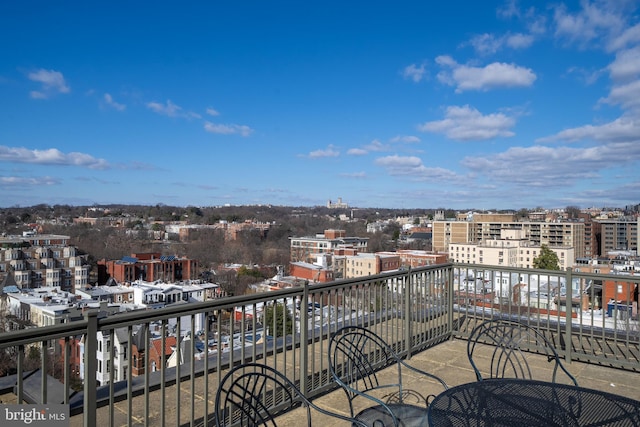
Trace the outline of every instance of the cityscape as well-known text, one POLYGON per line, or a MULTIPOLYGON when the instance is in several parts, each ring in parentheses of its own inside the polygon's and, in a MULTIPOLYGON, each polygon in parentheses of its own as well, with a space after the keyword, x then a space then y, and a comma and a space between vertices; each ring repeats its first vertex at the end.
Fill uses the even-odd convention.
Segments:
MULTIPOLYGON (((576 281, 569 297, 563 280, 549 281, 524 273, 495 276, 495 269, 506 267, 525 271, 538 268, 575 272, 637 276, 640 269, 638 250, 640 216, 637 206, 603 210, 574 208, 510 212, 458 212, 438 210, 400 217, 398 211, 383 219, 379 213, 368 220, 341 200, 336 206, 329 201, 323 211, 333 229, 309 230, 302 236, 287 236, 288 262, 275 265, 244 264, 241 260, 208 264, 171 251, 203 230, 216 230, 224 236, 222 244, 245 240, 243 236, 256 234, 264 239, 280 224, 255 217, 235 222, 220 220, 215 224, 190 223, 188 217, 165 221, 133 214, 141 207, 117 207, 91 207, 77 208, 82 217, 37 217, 55 210, 51 207, 25 208, 13 208, 4 210, 5 223, 21 234, 2 233, 0 267, 4 331, 80 321, 88 310, 97 310, 102 316, 206 302, 234 295, 270 292, 349 279, 360 279, 452 262, 471 267, 458 270, 454 285, 460 306, 499 308, 505 299, 537 313, 554 313, 561 318, 569 298, 589 316, 600 315, 604 326, 622 312, 625 319, 638 323, 638 286, 632 282, 576 281), (72 233, 100 227, 130 237, 130 247, 137 233, 157 243, 163 252, 122 252, 118 258, 104 259, 76 246, 71 236, 46 232, 67 229, 72 233), (383 234, 395 245, 385 250, 371 251, 368 245, 383 234), (359 222, 362 235, 347 235, 345 228, 359 222), (555 266, 538 264, 547 248, 555 266), (28 219, 29 223, 6 221, 10 216, 28 219)), ((228 352, 275 336, 261 325, 246 337, 234 329, 220 335, 202 336, 212 318, 202 313, 178 327, 175 320, 163 326, 173 331, 163 353, 158 345, 160 324, 152 325, 151 348, 140 343, 143 330, 133 330, 132 357, 140 358, 141 348, 148 347, 152 372, 177 364, 175 349, 181 345, 184 359, 190 340, 196 339, 194 358, 199 360, 207 353, 228 352)), ((348 315, 339 307, 309 305, 310 327, 323 329, 332 319, 362 318, 363 310, 348 315)), ((128 376, 126 359, 128 338, 120 330, 113 339, 98 336, 99 347, 117 344, 121 357, 116 360, 113 382, 123 380, 128 376)), ((72 371, 83 381, 82 341, 72 342, 72 371)), ((236 321, 247 315, 263 319, 265 306, 236 308, 236 321)), ((295 330, 300 331, 300 301, 289 300, 285 305, 296 320, 295 330)), ((98 360, 98 385, 109 384, 107 360, 98 360)), ((287 208, 293 216, 305 216, 303 208, 287 208)), ((217 239, 203 243, 214 252, 217 239)), ((132 376, 144 374, 144 370, 134 369, 132 376)), ((391 292, 400 292, 390 283, 391 292)), ((429 295, 435 288, 422 290, 429 295)))
MULTIPOLYGON (((20 405, 35 405, 67 427, 219 425, 218 411, 231 419, 239 414, 217 404, 216 390, 235 369, 260 364, 281 373, 305 402, 321 400, 344 387, 340 374, 364 380, 353 372, 364 359, 382 373, 391 360, 422 363, 425 368, 411 383, 429 388, 430 379, 443 377, 445 389, 483 382, 470 354, 475 332, 485 324, 509 324, 535 331, 533 342, 510 336, 534 361, 533 374, 564 370, 574 387, 606 392, 633 408, 620 416, 640 424, 638 375, 640 352, 640 1, 562 0, 549 4, 530 0, 359 2, 288 3, 284 2, 93 3, 75 2, 65 7, 37 0, 0 3, 0 110, 4 119, 0 128, 0 407, 0 421, 28 417, 20 405), (388 350, 365 349, 351 363, 331 355, 336 335, 351 328, 378 335, 388 350)), ((572 395, 560 409, 571 425, 608 412, 572 395)), ((321 405, 354 416, 353 402, 321 405)), ((426 392, 421 413, 444 392, 426 392)), ((403 408, 403 385, 398 395, 383 396, 403 408)), ((279 397, 265 398, 263 409, 280 406, 279 397)), ((548 400, 536 411, 548 414, 548 400)))

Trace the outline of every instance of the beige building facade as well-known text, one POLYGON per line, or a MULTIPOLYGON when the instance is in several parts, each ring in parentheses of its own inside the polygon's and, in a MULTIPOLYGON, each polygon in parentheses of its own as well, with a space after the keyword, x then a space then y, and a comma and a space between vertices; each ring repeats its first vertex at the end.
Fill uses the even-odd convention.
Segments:
MULTIPOLYGON (((500 240, 503 230, 509 230, 520 231, 520 235, 534 246, 546 245, 552 248, 573 248, 574 257, 585 257, 585 226, 583 222, 577 221, 547 222, 513 222, 509 221, 489 222, 475 222, 476 216, 473 221, 433 221, 433 250, 451 253, 450 244, 471 244, 480 245, 489 240, 500 240)), ((506 215, 495 219, 506 220, 506 215)))
MULTIPOLYGON (((463 263, 524 268, 533 268, 533 260, 540 255, 541 246, 523 238, 521 230, 504 230, 500 239, 489 239, 480 244, 466 243, 457 243, 449 245, 449 259, 455 263, 463 263)), ((576 259, 574 247, 548 246, 558 257, 558 263, 561 270, 565 270, 574 265, 576 259)))
POLYGON ((355 278, 374 275, 389 271, 393 271, 400 268, 400 257, 396 254, 384 254, 362 253, 356 255, 348 256, 344 256, 345 264, 344 278, 355 278))

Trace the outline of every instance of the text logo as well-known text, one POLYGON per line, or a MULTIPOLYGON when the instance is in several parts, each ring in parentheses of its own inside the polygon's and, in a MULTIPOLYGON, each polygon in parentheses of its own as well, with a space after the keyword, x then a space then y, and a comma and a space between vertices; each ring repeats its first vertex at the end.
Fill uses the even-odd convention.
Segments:
POLYGON ((29 425, 27 426, 69 427, 69 405, 53 404, 47 405, 13 404, 11 405, 0 405, 0 423, 3 427, 22 426, 29 425))

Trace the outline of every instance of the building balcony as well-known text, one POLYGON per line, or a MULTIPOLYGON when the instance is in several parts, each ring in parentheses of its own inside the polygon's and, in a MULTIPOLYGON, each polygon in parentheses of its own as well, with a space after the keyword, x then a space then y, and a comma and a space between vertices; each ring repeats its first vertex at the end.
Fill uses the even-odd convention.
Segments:
MULTIPOLYGON (((275 367, 300 385, 307 395, 322 406, 346 414, 349 406, 328 374, 327 340, 331 333, 343 325, 357 324, 372 328, 415 365, 442 377, 450 386, 476 380, 466 355, 466 340, 475 324, 491 318, 518 319, 537 328, 554 343, 565 364, 583 386, 605 390, 640 400, 640 352, 637 297, 618 291, 640 283, 639 276, 585 274, 572 271, 546 271, 464 264, 442 264, 379 275, 254 294, 101 317, 94 311, 87 312, 83 320, 0 334, 0 348, 6 356, 0 379, 0 399, 4 403, 56 403, 69 405, 72 426, 169 425, 211 425, 216 386, 231 365, 255 360, 275 367), (110 357, 103 361, 98 346, 98 336, 120 355, 128 355, 125 365, 110 357)), ((282 420, 297 426, 295 414, 285 414, 282 420)), ((335 420, 319 420, 317 424, 335 425, 335 420)))

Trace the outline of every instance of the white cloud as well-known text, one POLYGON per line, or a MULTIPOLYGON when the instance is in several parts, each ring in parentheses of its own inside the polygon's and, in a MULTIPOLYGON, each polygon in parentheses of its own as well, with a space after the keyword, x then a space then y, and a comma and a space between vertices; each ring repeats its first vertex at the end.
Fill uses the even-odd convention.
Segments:
POLYGON ((440 133, 444 134, 447 138, 464 141, 475 140, 484 140, 499 137, 510 137, 515 134, 510 130, 515 124, 515 119, 504 114, 498 113, 484 115, 476 109, 466 105, 464 106, 448 106, 445 113, 445 119, 437 121, 426 122, 418 127, 418 129, 425 132, 440 133))
POLYGON ((401 142, 402 143, 415 143, 420 142, 420 138, 416 136, 408 135, 399 135, 390 139, 390 142, 397 143, 401 142))
POLYGON ((362 148, 352 148, 347 151, 348 156, 349 155, 352 155, 359 156, 368 154, 368 151, 362 148))
POLYGON ((253 129, 248 126, 244 125, 230 124, 217 124, 209 122, 205 122, 204 127, 205 130, 210 133, 227 135, 238 134, 244 137, 250 136, 254 131, 253 129))
POLYGON ((572 74, 578 74, 579 80, 583 81, 587 85, 591 85, 595 83, 606 71, 605 69, 597 69, 595 70, 591 69, 587 69, 579 67, 570 67, 567 71, 567 73, 572 74))
POLYGON ((529 187, 538 187, 543 188, 568 186, 580 181, 599 178, 601 170, 620 167, 624 164, 630 164, 640 159, 640 145, 636 142, 626 142, 599 145, 594 147, 581 148, 536 146, 528 147, 511 147, 505 152, 485 157, 474 156, 464 158, 460 164, 471 171, 484 174, 496 182, 501 182, 529 187))
POLYGON ((503 6, 497 9, 497 15, 505 19, 516 17, 520 17, 520 11, 517 4, 517 0, 510 0, 505 2, 503 6))
POLYGON ((175 117, 179 116, 182 109, 181 107, 173 103, 169 100, 167 100, 166 104, 155 102, 148 102, 146 105, 149 109, 156 113, 167 116, 171 117, 175 117))
POLYGON ((170 100, 166 100, 166 105, 158 102, 148 102, 146 105, 149 109, 158 114, 163 115, 170 117, 176 117, 190 119, 200 119, 201 115, 197 113, 189 111, 183 111, 182 107, 175 104, 170 100))
POLYGON ((608 142, 617 141, 640 141, 640 119, 636 119, 629 117, 622 117, 610 122, 599 126, 589 125, 564 130, 552 136, 539 139, 538 142, 546 142, 560 140, 571 142, 586 140, 591 140, 608 142))
POLYGON ((338 157, 340 153, 339 151, 335 150, 334 146, 333 145, 329 145, 326 149, 321 149, 310 152, 308 156, 310 158, 319 158, 334 157, 338 157))
POLYGON ((640 23, 626 29, 618 36, 613 38, 609 43, 607 47, 608 51, 616 51, 625 48, 630 45, 640 42, 640 23))
POLYGON ((637 78, 640 73, 640 46, 635 47, 630 49, 617 52, 615 60, 608 66, 611 79, 617 82, 622 81, 626 81, 633 78, 637 78))
POLYGON ((403 70, 402 74, 405 79, 409 79, 415 82, 419 82, 425 78, 426 72, 425 65, 416 66, 415 64, 411 64, 403 70))
POLYGON ((210 107, 206 109, 206 114, 212 116, 219 116, 220 113, 216 110, 210 107))
POLYGON ((36 71, 35 71, 28 74, 28 78, 33 81, 37 82, 41 84, 41 90, 30 92, 31 97, 35 99, 45 99, 54 94, 59 93, 66 93, 70 92, 70 88, 66 82, 62 73, 54 70, 49 70, 41 69, 36 71))
POLYGON ((581 9, 574 13, 569 12, 565 4, 554 7, 555 36, 569 44, 575 44, 582 48, 586 48, 591 43, 613 50, 621 48, 638 37, 637 30, 626 28, 629 14, 635 7, 632 2, 612 1, 594 1, 584 0, 580 3, 581 9))
POLYGON ((4 177, 0 177, 0 187, 18 187, 31 186, 38 187, 43 186, 56 185, 60 183, 59 179, 51 177, 24 177, 6 176, 4 177))
POLYGON ((118 103, 114 101, 112 96, 108 93, 104 93, 104 100, 106 104, 115 109, 119 111, 124 111, 126 108, 126 106, 122 104, 118 103))
POLYGON ((56 149, 36 150, 32 150, 21 147, 14 147, 0 146, 0 161, 48 165, 62 165, 86 167, 92 169, 105 169, 109 168, 109 164, 103 159, 97 159, 90 155, 78 152, 64 153, 56 149))
POLYGON ((364 155, 370 152, 375 152, 390 151, 391 147, 388 145, 383 143, 377 139, 373 139, 370 143, 363 146, 359 148, 353 148, 348 150, 347 153, 349 155, 364 155))
POLYGON ((394 176, 404 176, 417 181, 441 181, 449 183, 460 178, 455 172, 442 168, 436 168, 426 167, 420 158, 413 156, 403 156, 393 155, 376 159, 375 164, 384 168, 389 175, 394 176))
POLYGON ((477 52, 482 55, 494 54, 506 46, 512 49, 522 49, 527 48, 533 44, 535 38, 531 35, 520 33, 513 34, 509 33, 499 37, 492 34, 485 33, 473 37, 469 42, 477 52))
POLYGON ((640 80, 634 80, 627 84, 617 85, 613 86, 608 97, 601 99, 600 102, 616 105, 621 105, 623 108, 637 111, 640 107, 640 80))
POLYGON ((440 56, 436 58, 436 63, 449 69, 443 71, 438 74, 438 78, 441 82, 452 86, 456 86, 456 93, 460 93, 468 90, 473 90, 486 91, 491 89, 515 87, 530 87, 536 79, 536 75, 531 69, 511 64, 494 62, 483 67, 476 67, 463 65, 456 63, 450 56, 440 56))
POLYGON ((487 54, 492 54, 500 50, 503 44, 502 40, 498 39, 492 34, 484 33, 486 34, 482 34, 474 36, 469 42, 476 51, 480 54, 486 55, 487 54))
POLYGON ((367 175, 365 172, 361 171, 362 172, 346 173, 341 173, 340 176, 348 178, 361 179, 363 179, 367 177, 367 175))
POLYGON ((371 152, 372 151, 374 152, 385 151, 389 150, 389 147, 380 141, 376 139, 374 139, 368 144, 363 147, 366 150, 371 152))
POLYGON ((513 49, 524 49, 530 47, 533 43, 535 39, 532 35, 520 33, 514 34, 509 34, 505 36, 505 44, 513 49))

